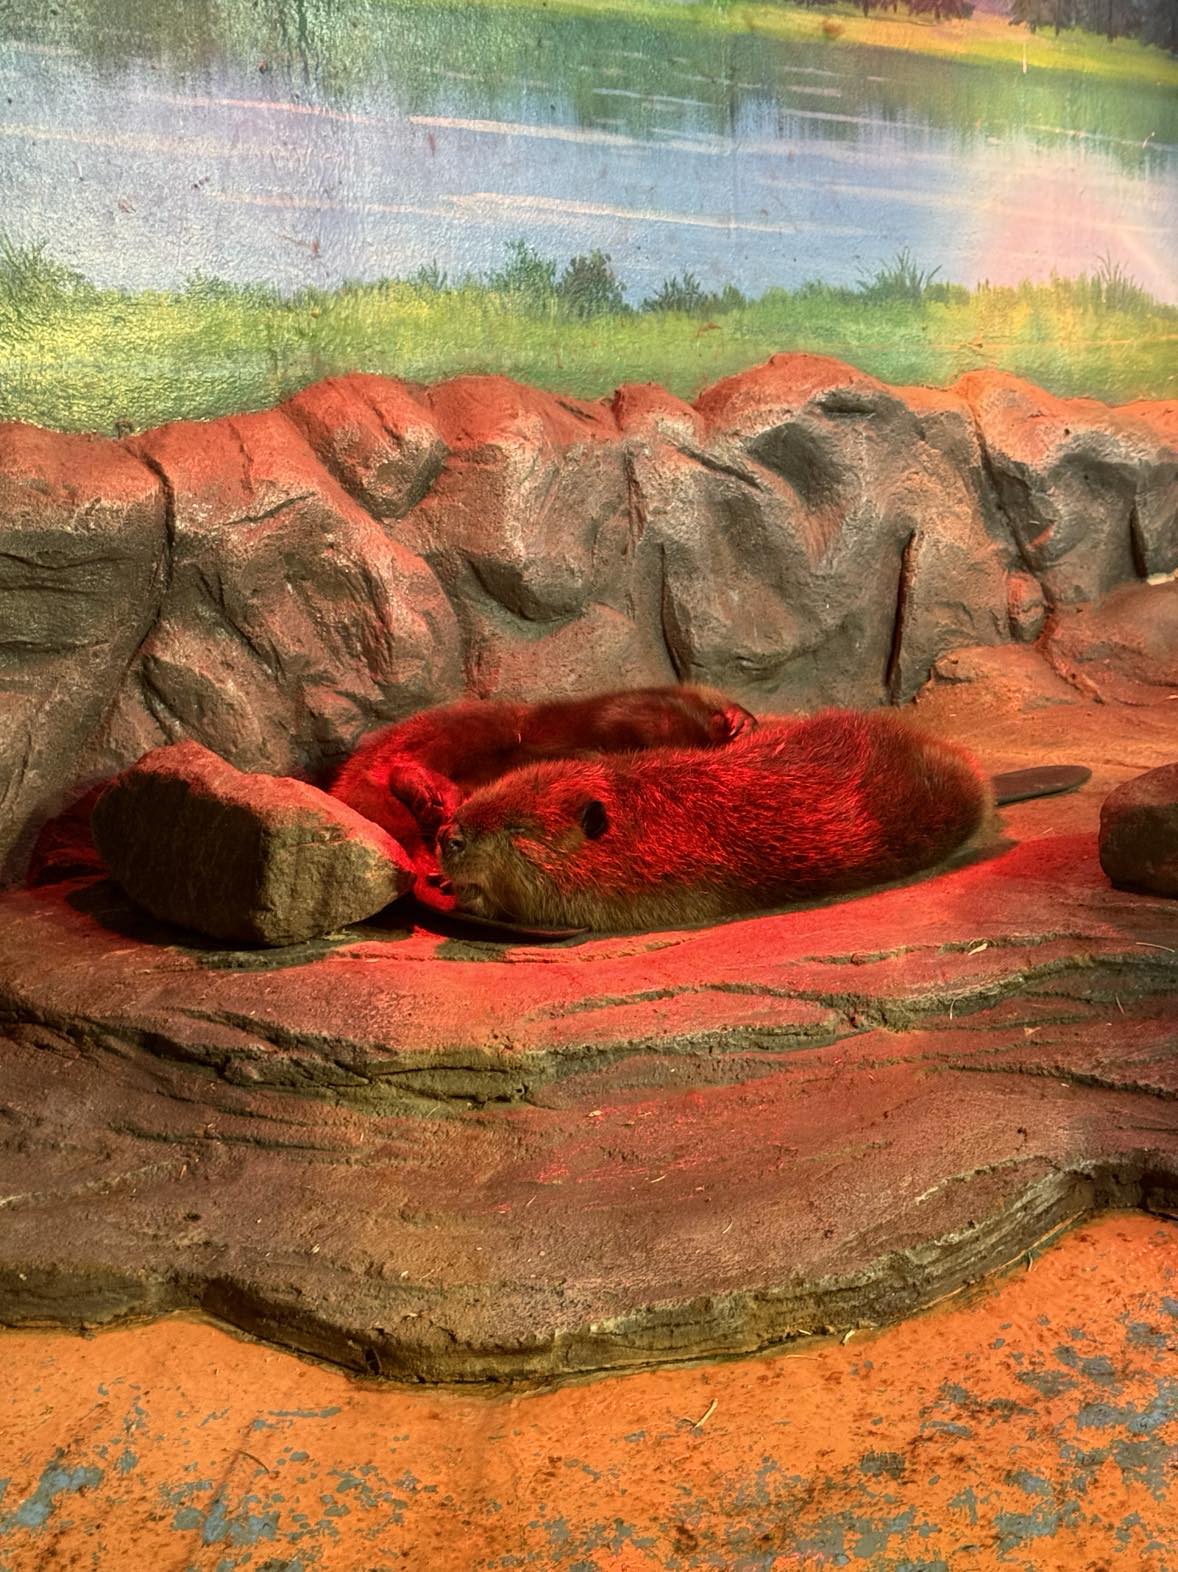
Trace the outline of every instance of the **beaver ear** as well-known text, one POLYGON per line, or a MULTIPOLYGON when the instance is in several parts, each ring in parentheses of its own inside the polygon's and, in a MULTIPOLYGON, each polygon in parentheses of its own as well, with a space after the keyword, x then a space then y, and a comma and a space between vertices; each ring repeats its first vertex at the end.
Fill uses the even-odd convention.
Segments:
POLYGON ((599 839, 609 827, 609 819, 604 805, 601 801, 594 799, 585 804, 580 815, 582 829, 589 839, 599 839))

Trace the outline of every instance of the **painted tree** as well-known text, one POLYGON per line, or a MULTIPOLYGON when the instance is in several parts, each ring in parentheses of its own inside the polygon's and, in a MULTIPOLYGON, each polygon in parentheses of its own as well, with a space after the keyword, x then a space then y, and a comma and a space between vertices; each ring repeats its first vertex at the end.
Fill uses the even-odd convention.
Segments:
POLYGON ((907 0, 908 9, 912 15, 932 15, 935 20, 965 18, 971 16, 974 8, 971 0, 907 0))
POLYGON ((1178 52, 1178 3, 1174 0, 1011 0, 1011 21, 1029 25, 1032 31, 1051 26, 1057 35, 1062 29, 1079 28, 1104 37, 1111 42, 1124 37, 1139 38, 1143 43, 1154 44, 1171 52, 1178 52))
POLYGON ((1062 29, 1076 27, 1077 0, 1011 0, 1011 21, 1027 24, 1033 33, 1042 27, 1052 27, 1057 35, 1062 29))
POLYGON ((515 239, 508 244, 508 259, 506 265, 499 271, 490 275, 487 280, 488 287, 511 297, 526 310, 542 311, 552 306, 555 299, 557 284, 557 265, 554 261, 544 258, 522 239, 515 239))
POLYGON ((1155 45, 1173 53, 1178 53, 1178 5, 1172 0, 1148 0, 1139 35, 1143 42, 1155 45))
POLYGON ((557 286, 557 294, 564 307, 574 316, 586 318, 623 312, 627 309, 621 284, 614 273, 609 255, 596 249, 588 254, 573 257, 568 264, 557 286))

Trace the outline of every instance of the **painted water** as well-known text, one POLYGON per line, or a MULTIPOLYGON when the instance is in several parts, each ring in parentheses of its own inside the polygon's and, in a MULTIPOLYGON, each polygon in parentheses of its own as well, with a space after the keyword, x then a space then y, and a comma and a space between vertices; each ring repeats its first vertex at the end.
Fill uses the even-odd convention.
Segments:
POLYGON ((231 0, 75 4, 0 15, 0 223, 17 244, 38 244, 100 285, 133 291, 176 288, 196 274, 237 283, 264 281, 288 291, 439 269, 452 279, 492 272, 519 238, 558 262, 600 248, 635 305, 687 270, 712 290, 730 283, 751 295, 813 279, 853 286, 904 249, 945 280, 1007 283, 1094 271, 1099 258, 1119 264, 1159 301, 1178 302, 1178 94, 1136 83, 924 58, 890 50, 783 41, 681 26, 508 8, 409 6, 370 0, 314 0, 250 6, 231 0))

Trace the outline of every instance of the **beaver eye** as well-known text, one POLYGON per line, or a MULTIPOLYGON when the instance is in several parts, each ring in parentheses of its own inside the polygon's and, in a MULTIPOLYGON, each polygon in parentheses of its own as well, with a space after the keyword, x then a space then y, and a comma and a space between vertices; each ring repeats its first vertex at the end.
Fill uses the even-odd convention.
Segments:
POLYGON ((437 837, 438 846, 445 852, 456 853, 461 852, 465 845, 465 838, 458 825, 452 822, 439 829, 437 837))
POLYGON ((600 838, 608 828, 609 820, 604 804, 597 800, 591 800, 583 807, 580 817, 581 826, 586 836, 591 839, 600 838))

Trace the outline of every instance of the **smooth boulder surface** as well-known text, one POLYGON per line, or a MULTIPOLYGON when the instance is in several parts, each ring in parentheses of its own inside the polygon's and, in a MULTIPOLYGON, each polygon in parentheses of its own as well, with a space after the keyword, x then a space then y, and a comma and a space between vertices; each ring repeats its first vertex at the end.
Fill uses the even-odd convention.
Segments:
POLYGON ((1102 805, 1100 820, 1100 864, 1115 885, 1178 898, 1178 762, 1147 771, 1115 790, 1102 805))
POLYGON ((244 769, 314 776, 338 762, 367 730, 460 694, 533 698, 686 679, 721 685, 758 712, 907 701, 954 650, 1031 649, 1078 691, 1145 700, 1173 667, 1162 637, 1124 615, 1118 595, 1178 569, 1178 466, 1171 406, 1060 400, 1000 372, 976 372, 949 390, 890 387, 830 358, 789 353, 719 382, 690 405, 651 385, 626 386, 598 402, 564 398, 496 377, 460 377, 430 388, 369 374, 327 379, 273 409, 206 422, 178 422, 125 439, 81 438, 10 424, 0 434, 0 881, 18 881, 40 827, 85 791, 159 745, 193 739, 244 769))
POLYGON ((153 916, 223 941, 274 946, 297 944, 375 914, 401 895, 413 881, 408 856, 385 831, 311 785, 291 779, 241 772, 194 741, 156 749, 116 779, 97 799, 91 821, 95 843, 115 879, 131 898, 153 916))
MULTIPOLYGON (((1147 705, 1172 695, 1178 708, 1178 579, 1160 583, 1136 583, 1119 586, 1102 600, 1058 611, 1043 640, 1044 652, 1054 669, 1078 691, 1106 702, 1147 705)), ((1176 749, 1178 753, 1178 716, 1175 717, 1176 749)))

